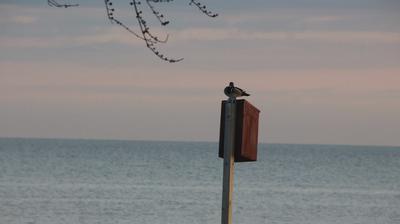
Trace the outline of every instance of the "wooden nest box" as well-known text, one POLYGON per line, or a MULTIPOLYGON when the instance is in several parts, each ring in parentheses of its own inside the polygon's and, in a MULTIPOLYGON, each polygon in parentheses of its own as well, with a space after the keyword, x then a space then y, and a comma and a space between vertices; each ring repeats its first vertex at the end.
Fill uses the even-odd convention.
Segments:
MULTIPOLYGON (((234 151, 234 162, 249 162, 257 160, 258 131, 259 121, 259 116, 260 110, 258 109, 247 101, 243 99, 239 100, 236 100, 236 113, 235 128, 234 151)), ((221 119, 220 126, 219 149, 219 157, 224 158, 224 146, 225 112, 225 106, 227 102, 225 99, 221 104, 221 119)))

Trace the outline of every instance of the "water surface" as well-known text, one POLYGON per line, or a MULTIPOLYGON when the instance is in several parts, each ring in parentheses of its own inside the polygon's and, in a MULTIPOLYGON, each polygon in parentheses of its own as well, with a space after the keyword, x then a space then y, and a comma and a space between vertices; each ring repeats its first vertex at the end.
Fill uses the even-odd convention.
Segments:
MULTIPOLYGON (((100 224, 134 223, 143 224, 211 224, 220 223, 222 179, 222 160, 217 157, 217 143, 74 140, 0 139, 0 223, 9 224, 71 224, 75 223, 100 224)), ((357 224, 400 224, 400 147, 307 145, 260 144, 257 162, 236 164, 233 209, 233 223, 250 224, 272 223, 281 224, 291 223, 300 224, 357 224)))

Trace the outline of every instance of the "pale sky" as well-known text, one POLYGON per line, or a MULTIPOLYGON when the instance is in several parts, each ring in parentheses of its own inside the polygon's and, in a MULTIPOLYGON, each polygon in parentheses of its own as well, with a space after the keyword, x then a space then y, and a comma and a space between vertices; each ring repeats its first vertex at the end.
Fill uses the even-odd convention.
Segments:
MULTIPOLYGON (((195 8, 188 5, 188 1, 176 0, 171 3, 157 5, 172 23, 162 29, 149 14, 148 19, 156 33, 162 36, 169 34, 169 42, 160 49, 170 57, 185 57, 182 62, 174 64, 166 63, 156 58, 143 43, 118 26, 109 22, 106 18, 103 0, 91 1, 68 0, 69 3, 80 3, 81 7, 64 9, 49 7, 46 0, 1 0, 0 5, 0 137, 80 138, 146 140, 218 141, 220 110, 220 101, 226 99, 222 89, 231 81, 252 94, 246 99, 261 110, 259 136, 260 142, 277 143, 384 145, 400 146, 400 0, 276 0, 272 1, 260 0, 243 1, 203 0, 206 5, 221 15, 214 19, 204 16, 195 8)), ((116 15, 136 29, 136 21, 127 1, 120 0, 116 15)))

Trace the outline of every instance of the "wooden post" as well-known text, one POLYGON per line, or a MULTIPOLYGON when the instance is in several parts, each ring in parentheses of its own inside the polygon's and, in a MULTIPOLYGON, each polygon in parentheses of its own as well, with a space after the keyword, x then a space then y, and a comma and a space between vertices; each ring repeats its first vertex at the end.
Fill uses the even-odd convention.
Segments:
POLYGON ((224 138, 224 147, 223 182, 222 207, 221 224, 232 224, 232 200, 234 169, 234 148, 235 128, 236 106, 236 101, 235 97, 230 97, 225 106, 225 124, 224 131, 225 129, 224 138))

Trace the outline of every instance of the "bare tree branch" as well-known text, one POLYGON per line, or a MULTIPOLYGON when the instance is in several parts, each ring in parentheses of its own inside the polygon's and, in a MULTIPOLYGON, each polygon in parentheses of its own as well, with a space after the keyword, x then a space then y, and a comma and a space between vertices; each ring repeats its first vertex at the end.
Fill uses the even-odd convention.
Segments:
POLYGON ((207 7, 199 2, 195 0, 191 0, 189 4, 189 5, 193 5, 193 4, 198 7, 198 9, 208 16, 211 17, 216 17, 219 15, 216 13, 214 13, 207 9, 207 7))
MULTIPOLYGON (((132 8, 137 21, 140 32, 136 32, 131 28, 119 20, 116 16, 116 10, 113 3, 113 0, 104 0, 107 17, 111 22, 116 24, 122 27, 134 36, 144 41, 147 48, 162 60, 172 63, 181 61, 183 58, 174 59, 166 56, 160 52, 157 48, 157 44, 167 43, 169 37, 168 33, 165 38, 160 39, 157 35, 152 34, 150 31, 150 27, 148 26, 141 9, 142 5, 142 1, 146 1, 147 6, 163 27, 167 25, 171 22, 166 19, 164 15, 152 4, 155 3, 169 3, 174 0, 130 0, 129 4, 132 8)), ((210 17, 215 17, 219 14, 214 13, 207 9, 205 5, 196 0, 189 0, 189 5, 193 5, 197 7, 202 13, 210 17)), ((53 7, 62 7, 66 8, 79 6, 79 4, 62 4, 55 0, 47 0, 49 5, 53 7)))
POLYGON ((78 4, 59 4, 57 1, 53 0, 48 0, 48 5, 56 7, 62 7, 66 8, 71 7, 76 7, 80 5, 78 4))

